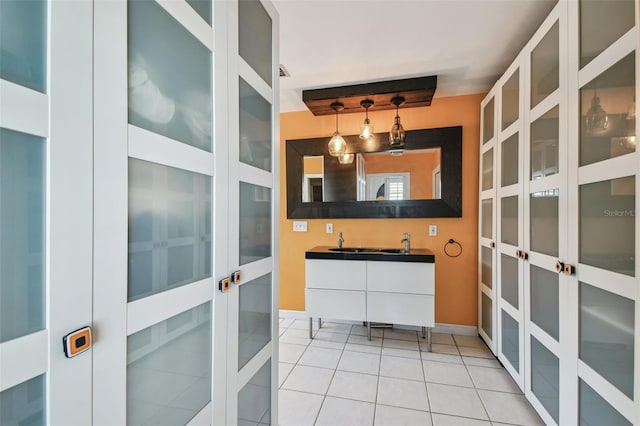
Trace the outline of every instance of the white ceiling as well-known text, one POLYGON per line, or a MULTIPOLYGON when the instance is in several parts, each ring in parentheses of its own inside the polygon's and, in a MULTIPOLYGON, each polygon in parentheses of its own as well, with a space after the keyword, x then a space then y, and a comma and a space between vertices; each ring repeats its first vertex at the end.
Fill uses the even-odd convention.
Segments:
POLYGON ((556 0, 404 0, 272 0, 280 15, 280 61, 292 76, 280 79, 280 111, 285 112, 305 110, 301 90, 431 75, 438 75, 438 86, 434 97, 442 97, 487 92, 522 48, 551 9, 556 0))

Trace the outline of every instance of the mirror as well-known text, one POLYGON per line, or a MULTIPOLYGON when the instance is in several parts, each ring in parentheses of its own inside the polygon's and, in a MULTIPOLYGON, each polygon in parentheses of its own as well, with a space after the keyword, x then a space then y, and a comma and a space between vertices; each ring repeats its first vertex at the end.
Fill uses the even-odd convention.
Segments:
POLYGON ((453 127, 407 131, 404 149, 391 148, 387 143, 388 133, 379 133, 370 141, 361 140, 358 136, 345 136, 349 152, 354 154, 354 160, 348 164, 341 164, 336 157, 329 156, 327 148, 328 138, 286 140, 287 181, 287 218, 295 218, 448 217, 461 217, 461 189, 462 127, 453 127))

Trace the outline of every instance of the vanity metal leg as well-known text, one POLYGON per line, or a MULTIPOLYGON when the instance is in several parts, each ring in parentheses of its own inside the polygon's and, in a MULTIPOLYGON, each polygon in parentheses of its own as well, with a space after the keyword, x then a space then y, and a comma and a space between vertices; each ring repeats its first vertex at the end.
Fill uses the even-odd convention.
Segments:
POLYGON ((322 320, 319 316, 318 321, 318 328, 319 330, 322 326, 322 320))
POLYGON ((432 352, 432 329, 430 326, 427 331, 427 346, 428 352, 432 352))
POLYGON ((421 327, 422 336, 423 340, 426 336, 426 327, 422 326, 424 327, 421 327))
POLYGON ((368 341, 370 341, 372 340, 371 333, 371 322, 367 322, 367 329, 368 341))
POLYGON ((313 339, 313 334, 312 330, 313 326, 313 319, 311 316, 309 319, 309 338, 312 339, 313 339))

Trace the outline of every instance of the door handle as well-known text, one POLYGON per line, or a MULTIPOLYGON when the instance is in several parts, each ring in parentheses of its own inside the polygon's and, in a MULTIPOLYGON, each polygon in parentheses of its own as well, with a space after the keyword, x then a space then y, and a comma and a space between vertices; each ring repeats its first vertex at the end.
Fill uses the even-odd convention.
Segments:
POLYGON ((563 261, 562 263, 559 259, 556 264, 556 270, 558 273, 562 273, 564 271, 565 265, 563 261))
POLYGON ((564 266, 563 271, 565 275, 573 275, 576 273, 576 269, 574 265, 568 264, 564 264, 564 266))
POLYGON ((233 272, 230 277, 234 285, 235 284, 239 284, 241 279, 241 272, 242 271, 238 270, 234 272, 233 272))
POLYGON ((88 325, 79 329, 69 333, 63 337, 63 347, 64 353, 67 358, 72 358, 87 350, 91 347, 92 341, 91 329, 88 325))
POLYGON ((219 281, 219 291, 223 292, 224 293, 228 291, 230 287, 231 282, 230 277, 225 277, 219 281))

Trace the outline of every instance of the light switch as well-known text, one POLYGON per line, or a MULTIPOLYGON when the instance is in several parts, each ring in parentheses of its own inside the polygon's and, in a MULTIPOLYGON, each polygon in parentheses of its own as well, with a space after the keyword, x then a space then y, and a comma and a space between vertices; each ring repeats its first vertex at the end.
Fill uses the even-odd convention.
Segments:
POLYGON ((293 224, 293 231, 296 232, 307 232, 307 221, 294 221, 293 224))
POLYGON ((332 234, 333 232, 333 224, 331 223, 327 223, 326 226, 326 233, 328 234, 332 234))
POLYGON ((437 236, 437 225, 429 225, 429 236, 437 236))

